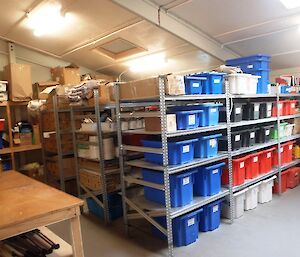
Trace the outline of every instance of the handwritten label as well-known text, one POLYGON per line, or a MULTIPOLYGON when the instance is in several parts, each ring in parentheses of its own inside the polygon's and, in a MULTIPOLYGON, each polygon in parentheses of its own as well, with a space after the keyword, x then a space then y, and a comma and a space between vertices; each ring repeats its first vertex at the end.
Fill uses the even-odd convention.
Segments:
POLYGON ((184 180, 183 181, 182 184, 185 185, 189 184, 190 182, 190 177, 186 177, 182 179, 184 180))
POLYGON ((215 205, 213 208, 213 213, 217 212, 219 209, 219 205, 215 205))
POLYGON ((209 144, 212 148, 216 147, 217 143, 217 140, 215 139, 211 139, 209 140, 209 144))
POLYGON ((236 114, 240 114, 241 112, 241 108, 239 107, 235 109, 236 114))
POLYGON ((267 158, 271 158, 271 153, 267 153, 267 158))
POLYGON ((259 105, 255 105, 254 110, 256 112, 260 111, 259 110, 259 105))
POLYGON ((236 135, 235 138, 236 143, 238 141, 240 141, 240 135, 236 135))
POLYGON ((292 150, 293 146, 294 145, 289 145, 289 150, 292 150))
POLYGON ((191 226, 195 224, 195 218, 192 218, 188 220, 188 226, 191 226))
POLYGON ((265 131, 265 135, 267 135, 267 137, 270 133, 270 130, 269 129, 265 131))
POLYGON ((216 169, 212 171, 213 174, 217 174, 219 171, 220 170, 216 169))
POLYGON ((255 132, 251 132, 250 134, 250 138, 254 138, 255 136, 255 132))
POLYGON ((244 162, 241 162, 240 164, 240 168, 244 168, 244 162))
POLYGON ((220 83, 220 79, 214 79, 214 83, 217 84, 215 83, 220 83))
POLYGON ((250 65, 247 65, 248 70, 249 69, 253 69, 254 65, 252 64, 248 64, 250 65))
POLYGON ((257 162, 258 161, 258 157, 254 157, 253 160, 253 162, 257 162))
POLYGON ((191 125, 195 125, 196 121, 196 115, 195 114, 193 115, 189 115, 188 120, 188 124, 191 125))
POLYGON ((217 108, 212 108, 211 107, 210 112, 213 113, 217 112, 217 108))
POLYGON ((183 152, 184 153, 188 153, 190 150, 190 145, 186 145, 184 146, 183 147, 182 153, 183 152))
POLYGON ((201 85, 198 83, 194 83, 196 82, 192 83, 192 87, 197 88, 201 85))

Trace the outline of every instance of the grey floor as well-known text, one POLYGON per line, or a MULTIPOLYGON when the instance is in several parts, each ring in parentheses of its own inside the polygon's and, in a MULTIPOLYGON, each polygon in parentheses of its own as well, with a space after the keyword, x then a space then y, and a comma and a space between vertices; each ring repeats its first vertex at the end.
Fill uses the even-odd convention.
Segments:
MULTIPOLYGON (((215 231, 206 233, 201 233, 197 242, 186 247, 175 248, 175 256, 213 257, 300 257, 300 185, 299 187, 288 191, 280 197, 275 196, 272 202, 258 206, 255 210, 245 212, 244 216, 237 220, 232 225, 223 223, 219 229, 215 231)), ((130 234, 134 234, 129 238, 124 235, 121 221, 117 221, 111 225, 106 226, 92 216, 82 216, 81 220, 85 257, 139 257, 143 256, 148 257, 167 256, 167 251, 165 243, 146 234, 135 230, 130 234)), ((68 222, 62 223, 50 226, 51 229, 67 241, 69 241, 69 233, 68 222)), ((139 226, 144 229, 143 225, 139 226)))

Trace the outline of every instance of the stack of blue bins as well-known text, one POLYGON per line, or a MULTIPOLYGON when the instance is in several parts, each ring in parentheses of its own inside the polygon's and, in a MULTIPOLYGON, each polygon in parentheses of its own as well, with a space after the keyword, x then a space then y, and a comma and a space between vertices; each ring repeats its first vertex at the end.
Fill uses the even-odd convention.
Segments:
POLYGON ((224 75, 225 73, 212 72, 208 72, 206 73, 202 73, 185 76, 184 80, 185 82, 185 92, 187 95, 200 94, 222 94, 223 92, 223 85, 224 75))
POLYGON ((258 55, 253 55, 245 57, 227 60, 226 61, 226 65, 232 66, 236 66, 241 68, 243 72, 262 77, 258 80, 257 94, 267 94, 268 92, 269 77, 270 69, 270 56, 261 54, 256 54, 258 55))

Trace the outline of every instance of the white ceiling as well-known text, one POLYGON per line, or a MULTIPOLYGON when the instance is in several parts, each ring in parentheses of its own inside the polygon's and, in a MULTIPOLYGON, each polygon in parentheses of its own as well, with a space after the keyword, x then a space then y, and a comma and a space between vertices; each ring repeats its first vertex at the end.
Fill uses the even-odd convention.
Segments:
POLYGON ((259 53, 265 53, 273 56, 271 68, 277 69, 300 66, 300 47, 299 43, 300 37, 300 32, 299 28, 300 22, 300 8, 297 8, 289 10, 285 8, 279 0, 211 0, 207 1, 199 0, 151 0, 156 4, 167 10, 170 13, 182 19, 202 31, 222 44, 242 56, 259 53))
MULTIPOLYGON (((108 0, 60 0, 64 10, 73 16, 73 24, 53 36, 35 37, 30 29, 26 28, 26 21, 25 12, 33 8, 44 0, 0 0, 0 8, 5 11, 0 14, 0 38, 13 41, 22 45, 38 49, 66 60, 102 72, 117 75, 126 70, 127 66, 121 61, 116 61, 92 51, 95 47, 119 37, 123 38, 147 50, 147 54, 165 52, 168 59, 168 64, 160 73, 201 70, 210 69, 220 64, 220 61, 172 34, 126 10, 108 0)), ((277 69, 300 66, 299 26, 300 22, 300 9, 286 10, 278 0, 211 0, 207 1, 201 0, 152 0, 153 3, 159 5, 170 13, 185 21, 241 56, 258 53, 266 53, 272 55, 272 68, 277 69)), ((150 73, 145 73, 138 76, 153 75, 150 73)), ((126 74, 130 77, 137 77, 132 74, 126 74)))

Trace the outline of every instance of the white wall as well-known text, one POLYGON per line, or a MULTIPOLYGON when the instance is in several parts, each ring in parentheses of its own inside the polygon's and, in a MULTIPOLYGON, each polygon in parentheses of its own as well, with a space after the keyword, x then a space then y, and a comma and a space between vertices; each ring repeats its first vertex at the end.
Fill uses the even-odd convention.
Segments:
POLYGON ((294 68, 282 69, 276 70, 272 70, 270 74, 270 81, 271 83, 275 83, 275 78, 280 76, 281 75, 288 75, 299 76, 300 78, 300 67, 292 67, 294 68))
MULTIPOLYGON (((44 54, 37 51, 33 50, 20 46, 16 45, 15 48, 16 62, 19 63, 30 64, 32 68, 32 83, 40 81, 46 81, 51 80, 50 72, 50 68, 58 66, 66 66, 70 64, 70 63, 64 60, 44 54)), ((4 66, 8 64, 8 49, 7 42, 0 40, 0 80, 3 79, 3 72, 4 66)), ((83 74, 89 73, 94 74, 100 74, 96 72, 84 67, 80 66, 80 73, 83 74)))

